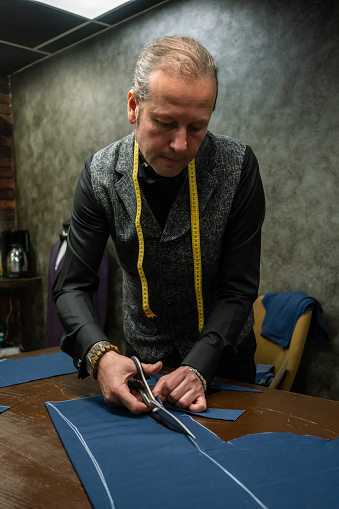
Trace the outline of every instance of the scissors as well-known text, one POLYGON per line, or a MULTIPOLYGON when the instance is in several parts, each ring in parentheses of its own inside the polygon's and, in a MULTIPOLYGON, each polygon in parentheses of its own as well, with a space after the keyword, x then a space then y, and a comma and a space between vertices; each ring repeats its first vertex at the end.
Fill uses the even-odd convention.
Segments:
POLYGON ((137 369, 137 374, 132 378, 128 382, 129 387, 139 391, 145 404, 153 414, 163 421, 167 426, 173 430, 187 435, 193 438, 196 438, 184 424, 167 410, 165 408, 159 397, 154 397, 147 383, 142 366, 138 358, 134 356, 131 357, 135 364, 137 369))

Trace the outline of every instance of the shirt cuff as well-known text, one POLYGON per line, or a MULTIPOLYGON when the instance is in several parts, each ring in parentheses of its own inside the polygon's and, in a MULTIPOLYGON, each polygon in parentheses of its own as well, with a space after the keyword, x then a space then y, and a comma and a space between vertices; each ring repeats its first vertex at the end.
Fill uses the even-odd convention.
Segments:
POLYGON ((94 322, 85 325, 80 328, 75 339, 64 336, 61 345, 61 349, 67 353, 73 356, 73 363, 78 371, 79 378, 84 378, 88 375, 85 362, 85 357, 89 349, 96 343, 100 341, 109 341, 109 340, 98 323, 94 322), (72 352, 71 350, 74 343, 74 349, 72 352))

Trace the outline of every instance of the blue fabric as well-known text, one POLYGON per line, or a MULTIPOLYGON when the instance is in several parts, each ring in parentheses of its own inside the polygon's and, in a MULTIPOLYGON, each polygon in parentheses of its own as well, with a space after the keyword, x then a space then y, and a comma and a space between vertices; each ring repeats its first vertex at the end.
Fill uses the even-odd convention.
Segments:
POLYGON ((318 301, 302 292, 282 292, 280 293, 268 293, 264 296, 262 303, 266 310, 266 314, 263 322, 261 335, 265 338, 277 344, 282 348, 288 348, 298 318, 311 309, 313 310, 311 322, 308 337, 317 340, 328 340, 329 338, 327 326, 324 320, 321 307, 318 301))
POLYGON ((269 386, 272 381, 274 378, 274 365, 271 365, 256 363, 256 377, 255 384, 258 385, 265 386, 269 386))
POLYGON ((62 352, 61 353, 49 354, 32 357, 27 357, 20 359, 4 359, 0 360, 0 387, 5 387, 45 378, 76 372, 71 357, 62 352))
POLYGON ((0 406, 0 413, 2 413, 11 408, 7 406, 0 406))
POLYGON ((184 413, 190 415, 194 415, 212 419, 225 420, 230 421, 234 421, 238 419, 246 410, 236 410, 212 408, 208 408, 203 412, 193 412, 188 410, 187 408, 183 409, 169 403, 165 401, 164 404, 166 408, 173 411, 178 412, 184 413))
MULTIPOLYGON (((215 382, 211 382, 210 386, 212 389, 223 390, 239 391, 250 392, 261 392, 260 390, 234 385, 215 382)), ((164 375, 157 374, 156 375, 152 375, 147 379, 148 385, 153 386, 157 383, 157 381, 164 375)))
POLYGON ((232 391, 247 392, 262 392, 262 391, 255 389, 240 386, 215 382, 212 382, 209 386, 213 389, 226 390, 232 391))
POLYGON ((195 440, 162 426, 148 414, 136 415, 117 405, 105 403, 102 396, 45 404, 59 435, 89 497, 94 509, 132 509, 184 509, 191 507, 202 509, 209 507, 216 509, 270 508, 281 509, 288 507, 333 508, 338 506, 339 494, 339 439, 330 441, 310 436, 301 436, 288 433, 269 433, 245 436, 226 443, 184 413, 177 415, 195 436, 195 440))

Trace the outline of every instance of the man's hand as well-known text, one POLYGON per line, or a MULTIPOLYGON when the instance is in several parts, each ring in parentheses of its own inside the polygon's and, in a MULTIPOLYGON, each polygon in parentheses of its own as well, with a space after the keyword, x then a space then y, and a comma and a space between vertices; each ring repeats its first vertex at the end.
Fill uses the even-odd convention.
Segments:
MULTIPOLYGON (((135 413, 143 413, 148 411, 147 406, 142 402, 140 393, 136 392, 132 394, 127 385, 127 381, 137 373, 136 367, 133 361, 129 358, 112 351, 108 351, 99 361, 97 380, 98 379, 105 401, 117 403, 125 406, 131 411, 135 413)), ((162 369, 162 364, 160 361, 154 364, 142 364, 145 375, 152 375, 157 373, 162 369)))
POLYGON ((182 408, 187 408, 191 411, 196 412, 202 412, 206 410, 207 406, 206 400, 201 381, 198 376, 186 367, 185 366, 181 366, 171 373, 160 378, 153 390, 153 396, 159 396, 162 401, 166 400, 170 403, 182 408))

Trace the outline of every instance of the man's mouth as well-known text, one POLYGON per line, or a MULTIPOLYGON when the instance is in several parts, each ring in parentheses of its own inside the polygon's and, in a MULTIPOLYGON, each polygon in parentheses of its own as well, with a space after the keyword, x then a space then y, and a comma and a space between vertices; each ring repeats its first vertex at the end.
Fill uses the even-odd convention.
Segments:
POLYGON ((182 162, 184 160, 181 158, 177 158, 169 157, 165 155, 162 156, 162 157, 167 160, 174 163, 182 162))

